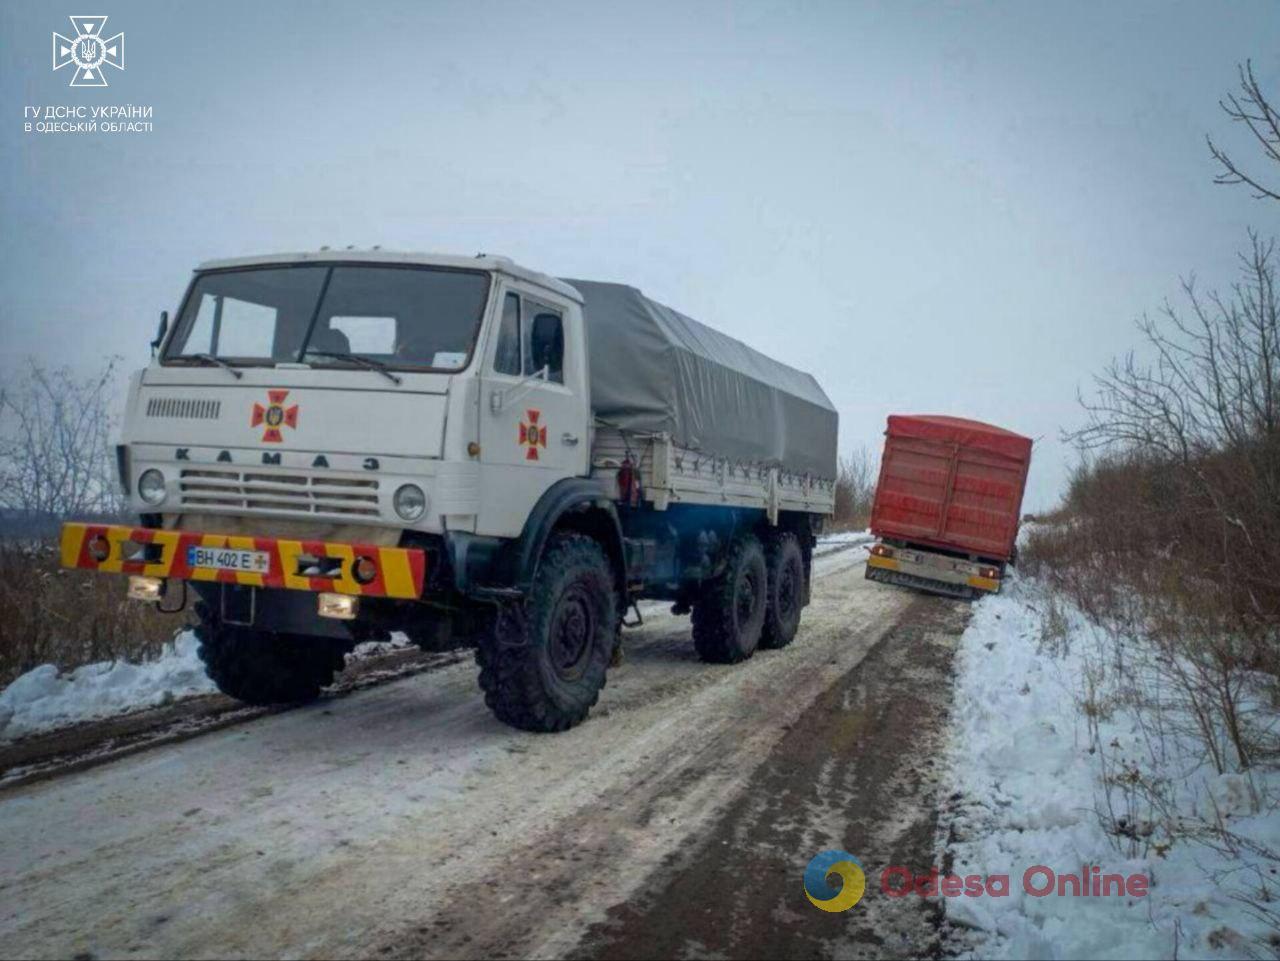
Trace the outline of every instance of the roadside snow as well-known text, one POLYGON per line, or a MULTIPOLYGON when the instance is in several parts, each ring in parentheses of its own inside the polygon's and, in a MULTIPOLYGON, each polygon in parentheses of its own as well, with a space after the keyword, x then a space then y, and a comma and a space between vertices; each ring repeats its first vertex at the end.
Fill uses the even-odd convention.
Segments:
MULTIPOLYGON (((91 663, 64 674, 48 663, 23 674, 0 693, 0 743, 90 720, 130 713, 168 704, 179 699, 217 692, 215 684, 207 677, 197 653, 198 642, 192 631, 183 631, 159 659, 139 664, 120 661, 91 663)), ((394 633, 387 642, 362 642, 348 656, 348 662, 382 656, 414 645, 403 633, 394 633)))
POLYGON ((380 656, 413 647, 413 643, 403 632, 394 632, 388 641, 367 641, 356 645, 352 652, 347 655, 347 662, 357 661, 380 656))
POLYGON ((1257 897, 1259 878, 1274 884, 1274 862, 1238 849, 1233 855, 1168 833, 1152 818, 1128 839, 1103 830, 1104 762, 1113 776, 1139 770, 1144 778, 1172 785, 1179 809, 1193 818, 1209 807, 1227 813, 1234 831, 1274 850, 1280 847, 1280 816, 1251 799, 1259 787, 1273 796, 1280 783, 1275 773, 1254 771, 1252 786, 1240 774, 1219 774, 1190 760, 1196 753, 1164 732, 1154 751, 1150 724, 1121 708, 1102 714, 1093 737, 1081 706, 1107 701, 1115 692, 1098 688, 1101 638, 1079 612, 1056 601, 1065 633, 1047 651, 1042 639, 1049 594, 1035 583, 1014 576, 1003 594, 978 601, 957 653, 957 677, 950 748, 950 810, 942 816, 954 875, 1009 876, 1009 896, 947 897, 947 916, 952 923, 972 930, 971 948, 977 956, 1013 958, 1220 958, 1254 954, 1271 931, 1240 898, 1257 897), (1032 896, 1024 891, 1024 872, 1037 864, 1077 876, 1086 864, 1105 874, 1147 874, 1151 892, 1145 897, 1032 896))
POLYGON ((854 531, 820 536, 813 553, 812 578, 818 579, 830 576, 864 563, 868 555, 868 551, 875 538, 867 531, 858 532, 854 531))
POLYGON ((843 548, 853 545, 870 544, 875 540, 875 536, 868 530, 860 531, 846 531, 823 534, 818 537, 817 550, 821 554, 825 548, 843 548))
POLYGON ((19 677, 0 693, 0 740, 7 740, 84 721, 167 704, 179 698, 214 692, 216 688, 206 675, 197 654, 198 642, 190 630, 181 633, 162 657, 154 661, 138 664, 120 661, 89 664, 62 675, 53 664, 42 665, 19 677))

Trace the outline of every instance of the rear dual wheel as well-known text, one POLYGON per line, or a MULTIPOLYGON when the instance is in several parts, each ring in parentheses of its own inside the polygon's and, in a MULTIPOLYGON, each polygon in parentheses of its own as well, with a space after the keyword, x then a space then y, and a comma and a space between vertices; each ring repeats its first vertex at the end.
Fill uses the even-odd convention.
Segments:
POLYGON ((768 578, 768 591, 766 613, 760 647, 767 649, 777 649, 787 646, 794 638, 798 629, 805 596, 805 566, 798 538, 790 532, 781 532, 770 538, 766 547, 766 563, 768 578))
POLYGON ((765 555, 760 540, 750 533, 738 536, 728 548, 724 572, 706 584, 692 606, 692 630, 695 649, 702 660, 709 663, 737 663, 749 659, 759 646, 766 616, 768 579, 765 555))
POLYGON ((803 557, 797 537, 788 531, 770 535, 764 544, 752 534, 740 535, 730 547, 725 569, 719 577, 705 585, 693 608, 693 635, 696 649, 702 660, 712 663, 738 663, 751 657, 758 648, 775 649, 787 646, 797 633, 805 595, 805 571, 803 557))

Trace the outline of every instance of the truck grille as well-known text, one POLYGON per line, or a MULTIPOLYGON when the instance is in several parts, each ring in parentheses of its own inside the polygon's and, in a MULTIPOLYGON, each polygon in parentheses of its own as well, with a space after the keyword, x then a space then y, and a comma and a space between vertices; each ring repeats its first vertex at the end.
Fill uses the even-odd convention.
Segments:
POLYGON ((378 495, 379 483, 377 479, 354 479, 200 468, 183 469, 180 474, 180 498, 182 506, 197 509, 216 509, 304 516, 318 515, 336 515, 370 517, 379 517, 378 495))
POLYGON ((220 412, 221 401, 216 400, 168 397, 153 397, 148 400, 146 411, 146 417, 154 417, 196 419, 218 419, 220 412))

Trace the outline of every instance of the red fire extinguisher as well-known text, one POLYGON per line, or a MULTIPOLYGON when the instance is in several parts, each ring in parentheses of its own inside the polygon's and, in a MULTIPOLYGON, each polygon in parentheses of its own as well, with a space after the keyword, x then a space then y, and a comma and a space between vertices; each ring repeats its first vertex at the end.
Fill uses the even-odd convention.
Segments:
POLYGON ((620 500, 629 506, 634 507, 639 505, 641 497, 641 487, 639 475, 628 454, 620 466, 618 471, 617 478, 620 500))

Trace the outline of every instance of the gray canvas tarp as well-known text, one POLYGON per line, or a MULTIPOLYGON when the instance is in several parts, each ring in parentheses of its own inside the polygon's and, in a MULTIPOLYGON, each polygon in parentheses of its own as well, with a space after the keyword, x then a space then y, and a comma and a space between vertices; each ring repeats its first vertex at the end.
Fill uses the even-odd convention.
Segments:
POLYGON ((835 477, 837 454, 837 413, 813 377, 770 358, 736 340, 649 299, 635 288, 619 284, 567 279, 583 296, 589 348, 590 389, 596 417, 623 430, 654 433, 667 432, 677 445, 733 460, 767 464, 828 479, 835 477))

